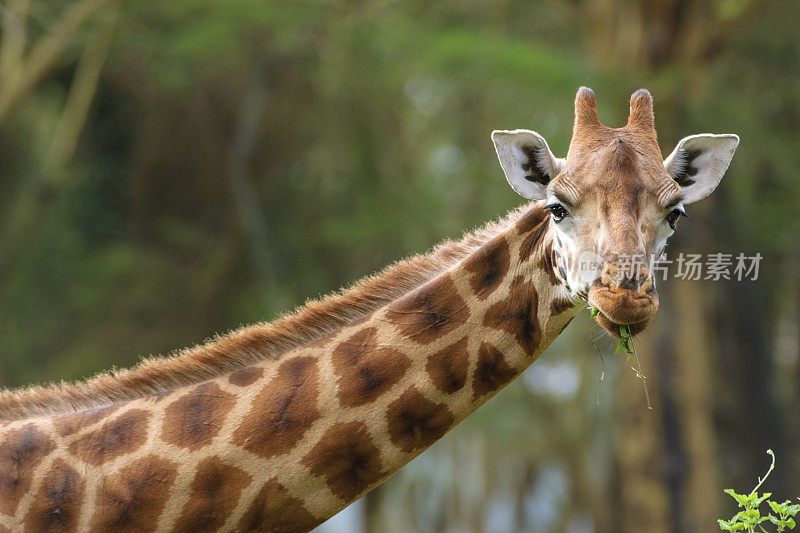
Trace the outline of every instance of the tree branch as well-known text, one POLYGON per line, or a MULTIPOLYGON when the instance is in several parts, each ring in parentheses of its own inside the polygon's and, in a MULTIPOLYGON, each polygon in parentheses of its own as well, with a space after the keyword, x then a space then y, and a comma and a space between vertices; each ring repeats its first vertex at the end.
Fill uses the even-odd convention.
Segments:
POLYGON ((25 25, 30 5, 30 0, 10 0, 5 7, 0 7, 0 20, 2 24, 0 35, 0 87, 4 87, 17 82, 20 74, 22 59, 25 50, 26 38, 25 25))
POLYGON ((64 164, 71 158, 87 116, 99 79, 101 71, 113 41, 119 18, 119 11, 113 11, 98 31, 96 36, 85 48, 78 65, 63 111, 55 128, 46 163, 46 176, 52 176, 51 171, 64 164))
POLYGON ((52 32, 38 41, 20 67, 20 75, 15 79, 10 80, 8 85, 0 84, 0 125, 14 106, 21 99, 39 82, 63 55, 65 50, 79 28, 101 8, 112 0, 79 0, 67 7, 52 32))

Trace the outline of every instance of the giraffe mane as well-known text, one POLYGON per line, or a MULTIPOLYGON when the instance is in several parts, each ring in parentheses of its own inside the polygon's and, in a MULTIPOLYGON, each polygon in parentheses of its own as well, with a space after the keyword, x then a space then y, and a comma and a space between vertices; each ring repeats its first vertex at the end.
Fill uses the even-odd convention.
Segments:
POLYGON ((317 300, 310 300, 293 312, 282 316, 271 322, 262 322, 240 328, 223 335, 218 335, 202 344, 176 351, 166 356, 149 356, 132 368, 103 372, 85 380, 14 389, 0 390, 0 420, 5 422, 36 417, 55 416, 112 405, 166 392, 217 377, 263 360, 277 358, 288 351, 324 338, 410 292, 452 267, 507 228, 531 207, 529 203, 513 210, 503 217, 465 235, 458 241, 447 240, 433 247, 428 253, 412 256, 394 263, 376 274, 367 276, 347 287, 317 300))

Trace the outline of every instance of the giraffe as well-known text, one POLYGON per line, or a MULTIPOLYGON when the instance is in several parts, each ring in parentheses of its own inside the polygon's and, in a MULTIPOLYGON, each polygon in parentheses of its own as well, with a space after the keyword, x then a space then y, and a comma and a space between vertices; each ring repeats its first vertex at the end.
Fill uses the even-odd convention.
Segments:
POLYGON ((594 92, 582 87, 576 95, 573 135, 566 158, 555 158, 543 137, 529 130, 496 131, 491 134, 501 166, 511 187, 530 202, 454 242, 444 242, 426 254, 407 259, 277 321, 249 326, 169 357, 148 359, 133 369, 103 374, 82 382, 0 392, 0 531, 309 531, 386 479, 489 399, 535 361, 587 303, 600 310, 595 320, 613 336, 624 323, 637 333, 646 327, 659 305, 650 269, 627 269, 619 257, 659 254, 687 204, 703 198, 718 185, 738 143, 737 136, 704 134, 685 137, 664 161, 657 143, 650 93, 642 89, 632 94, 628 122, 623 128, 608 128, 598 121, 594 92), (599 269, 583 269, 580 258, 588 252, 604 259, 599 269))

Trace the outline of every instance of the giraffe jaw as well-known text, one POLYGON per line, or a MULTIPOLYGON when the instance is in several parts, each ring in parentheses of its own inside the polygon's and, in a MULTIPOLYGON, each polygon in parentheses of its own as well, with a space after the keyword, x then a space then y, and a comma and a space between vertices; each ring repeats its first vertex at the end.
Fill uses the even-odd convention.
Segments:
POLYGON ((640 322, 625 324, 620 324, 611 320, 600 312, 595 318, 595 321, 612 336, 617 339, 621 339, 620 328, 625 325, 631 335, 636 335, 646 329, 652 319, 648 318, 640 322))
POLYGON ((626 326, 631 335, 635 335, 646 329, 659 308, 659 299, 654 287, 651 284, 647 290, 633 290, 615 289, 596 283, 591 288, 588 295, 589 304, 599 311, 595 318, 596 322, 615 338, 621 338, 620 331, 620 326, 626 326))

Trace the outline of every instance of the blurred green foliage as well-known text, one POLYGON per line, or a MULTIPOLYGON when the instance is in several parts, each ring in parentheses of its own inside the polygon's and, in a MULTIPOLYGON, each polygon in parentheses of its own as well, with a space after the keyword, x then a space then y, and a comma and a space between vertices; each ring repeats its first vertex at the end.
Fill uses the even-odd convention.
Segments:
MULTIPOLYGON (((657 459, 641 472, 661 488, 649 491, 672 511, 665 529, 696 530, 689 507, 693 451, 684 406, 706 411, 718 451, 708 476, 739 487, 754 469, 760 450, 770 446, 793 463, 773 476, 782 493, 797 491, 800 378, 800 182, 797 177, 800 106, 800 11, 795 1, 638 2, 575 0, 462 2, 185 0, 157 3, 134 0, 10 0, 3 14, 0 50, 9 50, 15 19, 24 29, 23 66, 38 42, 50 35, 70 6, 95 2, 97 10, 71 33, 45 73, 14 97, 14 54, 0 62, 0 104, 12 95, 10 111, 0 117, 0 386, 80 378, 110 367, 133 365, 140 355, 166 353, 245 323, 269 318, 502 214, 520 202, 505 183, 488 137, 492 129, 532 128, 544 135, 557 155, 567 152, 575 88, 589 84, 598 94, 601 120, 612 126, 624 123, 630 92, 644 85, 653 93, 662 149, 667 154, 682 136, 705 131, 739 134, 743 140, 722 186, 680 229, 673 250, 759 252, 765 256, 758 283, 719 283, 688 295, 705 312, 701 333, 711 343, 704 353, 687 354, 674 347, 686 335, 670 295, 682 287, 667 283, 653 342, 638 345, 646 373, 656 389, 656 414, 641 422, 641 388, 620 392, 634 378, 615 369, 612 346, 605 344, 607 371, 598 395, 599 362, 587 336, 592 326, 582 316, 523 380, 515 383, 422 458, 366 500, 365 528, 383 531, 454 527, 473 530, 546 530, 621 529, 642 515, 627 498, 624 438, 642 424, 658 427, 657 459), (715 371, 702 390, 708 404, 682 404, 680 354, 707 359, 715 371), (74 149, 60 158, 53 154, 59 124, 77 90, 90 96, 74 149), (81 87, 79 71, 93 57, 104 57, 98 82, 81 87), (575 391, 561 394, 566 378, 578 379, 575 391), (479 464, 462 480, 459 463, 479 464), (106 50, 100 37, 107 27, 114 33, 106 50)), ((720 509, 711 494, 706 506, 720 509)))

